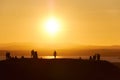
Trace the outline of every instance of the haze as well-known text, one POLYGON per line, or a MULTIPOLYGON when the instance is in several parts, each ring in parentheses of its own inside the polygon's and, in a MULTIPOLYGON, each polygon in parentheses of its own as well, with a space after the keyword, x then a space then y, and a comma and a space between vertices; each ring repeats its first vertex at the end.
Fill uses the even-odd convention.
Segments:
POLYGON ((79 45, 120 45, 120 36, 119 38, 120 32, 120 4, 120 0, 0 0, 0 43, 11 43, 15 42, 18 43, 38 43, 45 46, 50 45, 52 45, 48 47, 62 47, 66 45, 76 46, 79 45), (60 25, 61 25, 60 32, 55 35, 56 36, 51 36, 44 31, 43 28, 43 23, 51 16, 52 16, 56 17, 59 21, 60 25))

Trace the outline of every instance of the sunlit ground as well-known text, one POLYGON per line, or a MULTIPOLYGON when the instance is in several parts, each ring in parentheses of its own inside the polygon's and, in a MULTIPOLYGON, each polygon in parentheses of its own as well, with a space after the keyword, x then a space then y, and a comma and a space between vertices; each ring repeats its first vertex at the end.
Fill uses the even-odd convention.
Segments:
MULTIPOLYGON (((47 59, 54 59, 54 56, 42 56, 42 58, 47 59)), ((64 58, 61 56, 56 56, 56 58, 64 58)))

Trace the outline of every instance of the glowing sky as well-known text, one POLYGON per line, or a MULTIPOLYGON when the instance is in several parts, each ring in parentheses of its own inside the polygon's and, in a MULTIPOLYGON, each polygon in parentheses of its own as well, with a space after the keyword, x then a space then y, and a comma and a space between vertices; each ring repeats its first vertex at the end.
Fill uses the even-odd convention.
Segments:
POLYGON ((64 44, 73 44, 92 45, 120 45, 120 0, 0 0, 0 43, 23 42, 42 43, 49 44, 54 43, 63 45, 64 44), (55 36, 50 36, 46 33, 44 32, 42 24, 51 16, 55 17, 60 21, 61 25, 61 32, 55 36))

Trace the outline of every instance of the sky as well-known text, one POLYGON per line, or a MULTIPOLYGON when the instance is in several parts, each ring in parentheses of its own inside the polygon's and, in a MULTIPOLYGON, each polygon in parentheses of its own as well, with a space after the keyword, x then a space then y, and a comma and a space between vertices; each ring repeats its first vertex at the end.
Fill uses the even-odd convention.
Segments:
POLYGON ((46 46, 49 44, 56 46, 73 45, 120 45, 120 0, 0 0, 0 43, 15 43, 13 42, 20 43, 39 43, 46 46), (60 31, 53 36, 49 35, 44 29, 44 23, 52 16, 53 16, 58 20, 60 27, 60 31))

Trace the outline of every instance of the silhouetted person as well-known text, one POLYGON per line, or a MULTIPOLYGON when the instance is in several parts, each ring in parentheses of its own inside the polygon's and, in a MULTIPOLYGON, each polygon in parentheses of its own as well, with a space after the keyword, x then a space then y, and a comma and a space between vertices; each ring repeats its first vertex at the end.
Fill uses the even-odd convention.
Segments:
POLYGON ((21 56, 21 59, 24 59, 24 56, 21 56))
POLYGON ((31 50, 31 58, 33 58, 34 54, 34 50, 31 50))
POLYGON ((92 60, 92 56, 90 56, 89 60, 92 60))
POLYGON ((11 59, 10 52, 6 52, 6 60, 7 60, 11 59))
POLYGON ((96 60, 96 53, 93 57, 93 60, 96 60))
POLYGON ((32 50, 31 53, 31 58, 37 59, 38 57, 37 51, 32 50))
POLYGON ((33 58, 36 59, 38 58, 37 50, 36 52, 35 50, 33 58))
POLYGON ((96 54, 98 62, 100 59, 100 54, 96 54))
POLYGON ((16 59, 18 59, 16 55, 15 58, 16 59))
POLYGON ((56 59, 56 55, 57 55, 56 51, 54 51, 54 55, 53 53, 55 59, 56 59))

